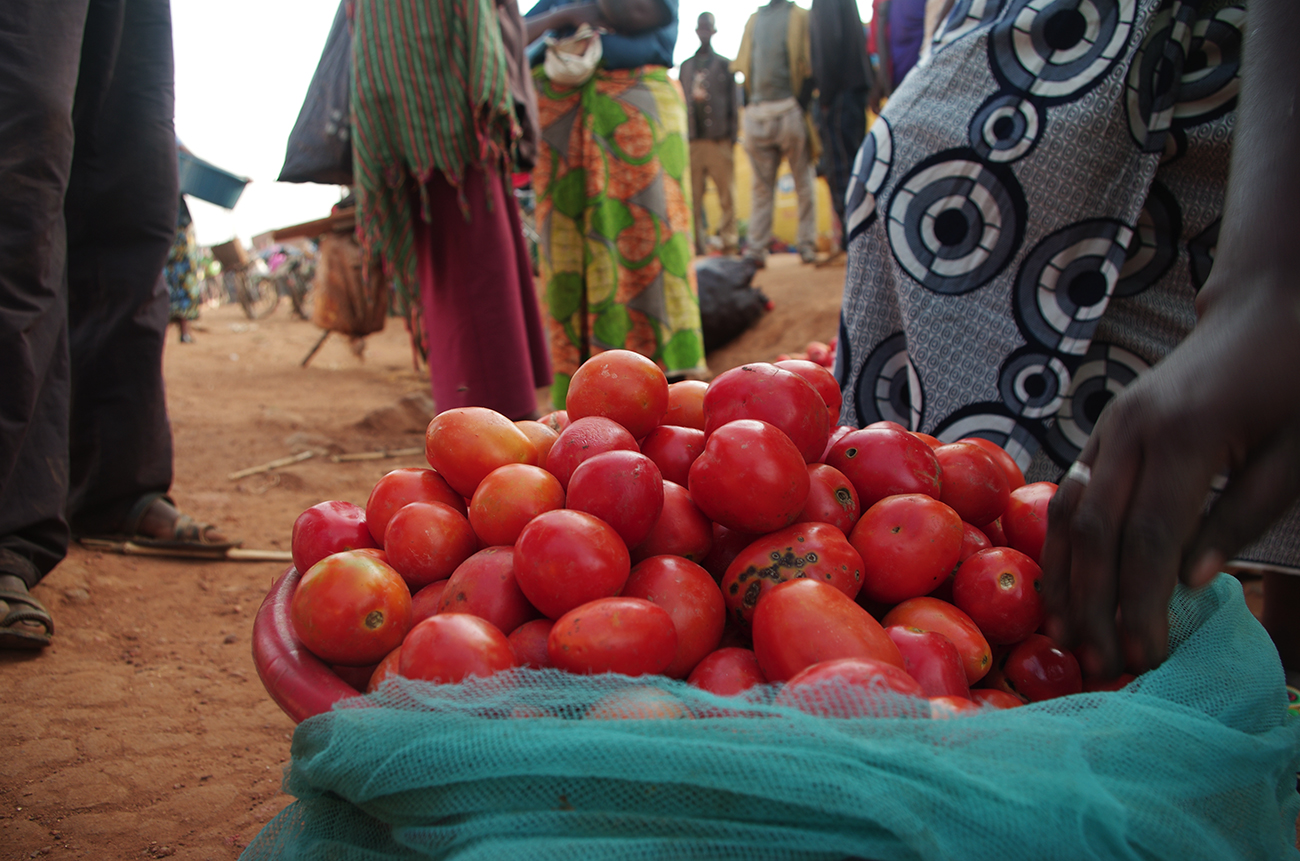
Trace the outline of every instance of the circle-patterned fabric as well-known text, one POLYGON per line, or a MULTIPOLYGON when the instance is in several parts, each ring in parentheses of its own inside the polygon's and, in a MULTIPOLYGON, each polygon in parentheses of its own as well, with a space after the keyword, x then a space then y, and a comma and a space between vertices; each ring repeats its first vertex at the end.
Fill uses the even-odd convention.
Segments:
MULTIPOLYGON (((1009 449, 1028 477, 1058 478, 1084 445, 1106 403, 1182 341, 1194 323, 1195 294, 1212 274, 1240 85, 1241 47, 1248 16, 1244 3, 1223 0, 956 0, 925 58, 895 91, 857 156, 846 221, 849 257, 835 370, 845 397, 841 420, 856 426, 886 418, 947 441, 981 435, 1009 449)), ((1276 531, 1246 557, 1300 568, 1300 516, 1280 539, 1276 531)))

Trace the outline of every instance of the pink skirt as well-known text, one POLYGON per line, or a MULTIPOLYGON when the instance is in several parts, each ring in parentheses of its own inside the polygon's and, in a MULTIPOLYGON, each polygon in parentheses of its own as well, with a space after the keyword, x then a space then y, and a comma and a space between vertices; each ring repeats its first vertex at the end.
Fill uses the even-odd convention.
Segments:
POLYGON ((551 366, 528 254, 515 201, 502 173, 468 170, 459 191, 438 172, 426 185, 432 222, 413 218, 418 278, 426 332, 432 396, 438 411, 465 406, 489 407, 515 420, 531 415, 538 407, 536 390, 551 384, 551 366), (469 219, 462 209, 462 202, 468 205, 469 219))

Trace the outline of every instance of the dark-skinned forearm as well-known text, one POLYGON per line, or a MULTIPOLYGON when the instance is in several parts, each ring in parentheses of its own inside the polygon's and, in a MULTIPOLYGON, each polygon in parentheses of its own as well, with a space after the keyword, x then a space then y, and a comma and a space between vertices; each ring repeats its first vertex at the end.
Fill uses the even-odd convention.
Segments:
MULTIPOLYGON (((1292 295, 1292 309, 1300 322, 1300 217, 1296 206, 1300 196, 1300 51, 1295 50, 1294 34, 1300 31, 1300 4, 1290 0, 1252 0, 1248 12, 1241 92, 1234 135, 1232 163, 1217 251, 1216 270, 1234 272, 1270 270, 1288 277, 1267 280, 1292 295)), ((1213 275, 1197 300, 1203 313, 1220 300, 1249 285, 1239 279, 1215 279, 1213 275)))

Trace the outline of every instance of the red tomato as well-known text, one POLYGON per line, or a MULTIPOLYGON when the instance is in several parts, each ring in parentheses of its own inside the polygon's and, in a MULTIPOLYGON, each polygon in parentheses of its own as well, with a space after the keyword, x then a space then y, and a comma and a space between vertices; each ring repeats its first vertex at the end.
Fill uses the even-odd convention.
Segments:
POLYGON ((1036 561, 1040 560, 1047 529, 1048 506, 1057 489, 1057 485, 1050 482, 1035 482, 1018 488, 1012 492, 1005 512, 1000 519, 1008 544, 1036 561))
POLYGON ((949 719, 980 711, 981 706, 971 699, 959 696, 939 696, 928 698, 931 708, 931 719, 949 719))
POLYGON ((686 678, 703 657, 717 648, 724 629, 726 610, 718 585, 701 566, 679 556, 661 555, 648 558, 633 567, 621 596, 646 599, 666 610, 672 618, 677 635, 677 649, 673 660, 662 673, 673 678, 686 678))
POLYGON ((767 363, 753 363, 726 371, 712 379, 704 398, 705 432, 708 437, 728 423, 737 420, 761 420, 781 430, 793 443, 805 462, 817 462, 825 449, 830 429, 825 403, 812 384, 798 375, 767 363))
POLYGON ((511 632, 508 638, 520 666, 539 668, 551 666, 547 650, 547 641, 554 622, 549 619, 542 618, 526 622, 511 632))
POLYGON ((416 502, 405 506, 392 517, 386 530, 384 542, 390 565, 398 571, 414 591, 435 581, 445 579, 466 559, 478 549, 478 540, 467 518, 451 507, 439 502, 428 503, 416 502))
POLYGON ((513 545, 525 525, 540 513, 565 507, 565 492, 558 479, 541 467, 525 464, 506 464, 492 471, 479 484, 474 493, 469 506, 469 521, 482 546, 513 545))
POLYGON ((705 437, 703 430, 669 425, 662 425, 650 432, 641 442, 641 452, 652 460, 659 468, 664 480, 687 486, 690 466, 704 449, 705 437))
POLYGON ((389 519, 400 509, 413 502, 443 502, 463 514, 467 511, 465 501, 435 470, 424 468, 400 468, 387 473, 373 486, 366 507, 366 524, 376 543, 382 543, 389 519))
POLYGON ((442 613, 427 619, 412 629, 403 642, 399 662, 399 672, 403 677, 443 683, 457 683, 471 676, 486 677, 519 665, 505 635, 489 622, 476 616, 460 613, 442 613))
POLYGON ((523 593, 536 608, 549 618, 556 619, 573 609, 595 599, 617 595, 625 584, 630 570, 630 558, 625 544, 612 527, 592 515, 581 512, 562 509, 541 514, 525 527, 514 547, 515 579, 523 593))
POLYGON ((480 551, 467 558, 451 575, 442 594, 438 613, 468 613, 487 620, 501 631, 512 631, 528 621, 541 615, 528 601, 516 583, 514 575, 514 555, 512 547, 494 546, 480 551))
POLYGON ((677 648, 677 636, 671 615, 663 608, 645 599, 628 597, 609 597, 591 601, 573 609, 557 619, 548 637, 548 654, 553 666, 578 674, 594 674, 613 672, 631 676, 662 673, 673 661, 677 648))
POLYGON ((378 667, 378 663, 357 667, 352 667, 341 665, 330 665, 330 669, 342 680, 359 693, 365 691, 369 681, 378 667))
POLYGON ((810 714, 838 718, 881 717, 895 716, 907 713, 907 706, 882 695, 885 691, 917 698, 925 697, 921 685, 899 667, 888 662, 872 658, 850 657, 825 661, 809 666, 789 679, 776 698, 776 705, 793 707, 810 714))
POLYGON ((839 470, 855 485, 864 512, 881 499, 893 495, 919 493, 939 499, 941 487, 939 463, 932 449, 907 431, 883 427, 868 427, 845 434, 827 452, 825 462, 839 470))
POLYGON ((595 455, 585 460, 573 470, 568 485, 565 504, 567 508, 592 514, 612 526, 630 549, 644 540, 660 517, 664 502, 664 482, 659 469, 652 460, 639 452, 629 451, 613 451, 595 455))
POLYGON ((775 362, 776 366, 801 376, 810 383, 822 398, 827 408, 829 425, 832 429, 838 424, 842 401, 842 393, 838 382, 828 368, 809 360, 792 359, 775 362))
POLYGON ((902 655, 876 620, 842 592, 824 583, 806 579, 786 581, 770 591, 757 606, 752 623, 754 652, 767 679, 774 682, 787 680, 804 668, 823 661, 849 657, 873 658, 903 669, 902 655))
POLYGON ((705 425, 703 399, 708 387, 707 383, 697 380, 685 380, 669 384, 669 405, 662 421, 662 425, 680 426, 704 431, 705 425))
POLYGON ((585 720, 671 720, 692 718, 690 712, 680 700, 661 689, 648 686, 640 686, 621 690, 601 698, 583 715, 585 720))
POLYGON ((364 509, 350 502, 336 500, 319 503, 307 509, 296 519, 292 529, 291 546, 294 568, 303 573, 326 556, 346 550, 379 547, 366 522, 364 509))
POLYGON ((438 612, 442 595, 448 580, 439 580, 425 586, 414 593, 412 597, 412 604, 411 627, 438 612))
POLYGON ((1051 639, 1043 635, 1034 633, 1013 647, 1008 654, 1002 670, 1007 681, 1017 693, 1034 702, 1082 692, 1083 688, 1082 674, 1077 659, 1069 652, 1059 648, 1051 639))
MULTIPOLYGON (((953 574, 968 557, 981 550, 986 549, 992 546, 987 536, 979 529, 963 521, 963 537, 957 565, 953 569, 953 574)), ((937 588, 928 594, 931 596, 952 603, 952 582, 953 578, 949 576, 937 588)))
POLYGON ((1025 480, 1022 471, 1013 458, 1002 447, 991 441, 980 437, 968 437, 957 441, 978 445, 988 453, 1002 470, 1008 479, 1008 489, 1012 490, 1025 484, 1025 480))
POLYGON ((850 533, 862 513, 857 492, 846 476, 833 467, 819 462, 807 466, 810 482, 810 491, 803 510, 798 517, 797 522, 815 521, 833 525, 846 535, 850 533))
POLYGON ((1017 693, 1014 688, 1006 679, 1002 669, 1011 647, 996 644, 992 649, 992 664, 988 672, 979 682, 979 687, 983 688, 1000 690, 1015 696, 1023 702, 1025 698, 1017 693))
POLYGON ((295 632, 307 650, 327 663, 354 666, 374 665, 402 642, 410 627, 411 597, 409 589, 396 570, 363 551, 344 551, 325 558, 303 574, 291 600, 290 613, 295 632))
POLYGON ((611 451, 639 451, 636 440, 623 426, 608 418, 593 416, 575 420, 560 433, 547 458, 547 470, 555 476, 566 490, 572 473, 580 463, 593 456, 611 451))
POLYGON ((398 671, 400 659, 400 646, 393 650, 375 667, 365 688, 365 693, 370 693, 378 689, 382 682, 390 678, 398 676, 398 671))
POLYGON ((886 633, 899 649, 904 659, 904 668, 923 688, 927 697, 955 696, 968 699, 970 691, 961 657, 955 645, 943 634, 933 631, 925 631, 900 625, 892 625, 885 628, 886 633))
POLYGON ((762 671, 752 650, 738 647, 728 647, 712 652, 698 663, 687 679, 688 684, 719 696, 733 696, 757 685, 766 684, 767 680, 762 671))
POLYGON ((536 448, 526 435, 508 418, 493 410, 480 407, 461 407, 440 412, 430 423, 426 431, 426 459, 462 497, 471 498, 481 480, 497 467, 510 463, 537 464, 538 456, 536 448))
POLYGON ((861 586, 864 566, 862 558, 838 529, 825 523, 808 522, 794 525, 759 537, 739 553, 728 567, 720 583, 728 613, 734 621, 750 622, 761 599, 779 584, 791 580, 805 578, 831 585, 850 598, 855 597, 861 586))
POLYGON ((566 410, 556 410, 543 415, 537 421, 555 431, 557 435, 563 431, 569 424, 569 418, 566 410))
POLYGON ((833 367, 837 338, 833 337, 830 342, 810 341, 806 349, 809 360, 813 362, 828 368, 833 367))
POLYGON ((936 449, 942 445, 943 445, 942 441, 931 435, 920 432, 911 431, 912 435, 923 442, 932 449, 936 449))
POLYGON ((515 424, 533 444, 537 452, 537 467, 545 468, 546 458, 558 435, 559 431, 538 421, 527 420, 515 421, 515 424))
POLYGON ((968 683, 973 685, 987 674, 992 664, 992 654, 989 644, 977 626, 967 615, 954 605, 931 597, 919 597, 902 602, 886 614, 882 621, 885 626, 901 625, 925 631, 935 631, 944 635, 955 645, 961 655, 968 683))
POLYGON ((982 533, 983 532, 990 542, 992 546, 996 547, 1003 546, 1009 546, 1004 532, 1002 527, 1001 518, 1000 518, 980 528, 982 533))
POLYGON ((381 548, 358 548, 355 552, 366 555, 384 563, 389 565, 387 553, 381 548))
POLYGON ((615 349, 593 355, 574 372, 568 387, 565 406, 571 421, 591 416, 601 416, 614 420, 627 429, 635 439, 640 439, 660 423, 668 407, 668 385, 664 372, 650 359, 634 351, 615 349))
POLYGON ((960 565, 953 581, 953 603, 969 615, 992 645, 1018 643, 1041 626, 1044 618, 1044 610, 1040 594, 1042 572, 1037 563, 1024 554, 1011 548, 992 548, 976 553, 960 565))
POLYGON ((712 525, 696 505, 685 488, 669 481, 663 481, 664 499, 663 506, 658 519, 647 537, 631 551, 631 561, 636 563, 657 555, 677 555, 698 563, 709 554, 712 543, 712 525))
POLYGON ((1009 497, 1009 489, 1005 474, 983 448, 971 443, 952 443, 933 449, 940 465, 942 473, 940 500, 957 511, 963 521, 982 526, 998 518, 1006 507, 1009 497))
POLYGON ((806 503, 810 484, 806 466, 797 448, 783 432, 767 422, 744 419, 723 425, 709 435, 705 450, 691 467, 688 487, 692 498, 707 518, 730 528, 752 533, 769 533, 793 523, 806 503))
POLYGON ((1016 695, 1002 690, 991 688, 977 688, 971 690, 972 698, 979 706, 1001 709, 1013 708, 1024 705, 1025 701, 1016 695))
POLYGON ((982 530, 963 521, 963 533, 962 544, 959 556, 959 563, 979 551, 993 546, 990 540, 982 530))
POLYGON ((715 581, 720 582, 730 564, 741 551, 760 536, 731 529, 715 523, 711 525, 713 539, 709 552, 700 563, 715 581))
POLYGON ((858 429, 856 427, 844 425, 840 425, 832 428, 828 439, 828 443, 819 461, 824 463, 832 447, 845 435, 858 429))
POLYGON ((882 499, 864 513, 849 536, 850 543, 861 555, 864 565, 862 593, 872 600, 889 604, 928 594, 950 575, 960 555, 963 532, 961 519, 951 508, 938 500, 922 494, 903 494, 882 499))

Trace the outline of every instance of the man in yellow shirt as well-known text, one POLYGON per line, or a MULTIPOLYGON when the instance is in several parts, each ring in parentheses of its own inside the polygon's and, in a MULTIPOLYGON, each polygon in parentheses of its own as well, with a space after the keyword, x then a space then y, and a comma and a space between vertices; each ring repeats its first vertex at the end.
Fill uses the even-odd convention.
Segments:
POLYGON ((753 167, 752 208, 745 256, 762 266, 770 243, 777 173, 782 159, 788 159, 794 180, 798 207, 797 247, 803 262, 811 263, 815 258, 814 166, 820 155, 820 146, 807 114, 814 86, 808 11, 786 0, 772 0, 748 19, 736 60, 731 65, 731 71, 743 73, 747 104, 743 121, 744 145, 753 167))

